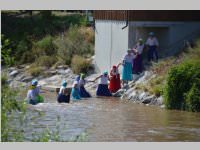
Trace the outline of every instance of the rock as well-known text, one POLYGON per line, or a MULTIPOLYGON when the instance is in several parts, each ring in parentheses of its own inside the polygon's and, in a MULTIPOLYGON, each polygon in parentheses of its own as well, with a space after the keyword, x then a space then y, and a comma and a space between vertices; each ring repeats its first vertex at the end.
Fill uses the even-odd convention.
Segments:
POLYGON ((25 75, 23 74, 18 75, 15 79, 15 80, 20 81, 22 81, 25 77, 25 75))
POLYGON ((145 97, 142 102, 142 103, 147 104, 151 103, 154 99, 155 99, 157 98, 153 95, 150 96, 146 97, 145 97))
POLYGON ((30 67, 28 64, 26 67, 25 65, 25 69, 29 69, 30 67))
POLYGON ((57 70, 49 70, 51 71, 47 71, 48 76, 49 75, 53 75, 57 74, 57 70))
POLYGON ((158 105, 162 105, 164 100, 162 96, 161 96, 157 98, 157 103, 158 105))
POLYGON ((143 100, 144 97, 147 97, 147 93, 145 92, 141 92, 143 93, 139 94, 138 98, 140 99, 138 100, 143 100))
POLYGON ((165 108, 165 105, 164 104, 159 107, 164 108, 165 108))
POLYGON ((60 69, 56 71, 58 72, 56 73, 61 74, 65 74, 65 73, 64 69, 60 69))
POLYGON ((9 76, 14 77, 20 72, 17 70, 13 70, 10 74, 9 72, 9 76))
POLYGON ((69 67, 66 65, 60 65, 55 68, 59 69, 67 69, 69 67))
POLYGON ((115 93, 112 95, 115 97, 120 97, 125 93, 125 89, 121 89, 119 90, 115 93))
POLYGON ((35 77, 31 76, 28 76, 24 78, 20 81, 25 82, 29 82, 35 77))
POLYGON ((15 67, 11 67, 7 69, 9 70, 8 71, 9 73, 17 69, 15 67))

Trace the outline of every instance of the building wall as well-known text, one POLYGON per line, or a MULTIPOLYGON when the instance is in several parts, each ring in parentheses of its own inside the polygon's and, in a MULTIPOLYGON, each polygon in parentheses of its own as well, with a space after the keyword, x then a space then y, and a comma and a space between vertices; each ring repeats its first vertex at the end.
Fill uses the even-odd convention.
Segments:
POLYGON ((136 43, 137 39, 142 38, 146 41, 149 32, 153 31, 158 39, 160 44, 159 51, 159 55, 162 57, 168 55, 172 55, 178 51, 183 45, 183 41, 185 40, 189 40, 193 39, 197 36, 200 35, 200 22, 175 22, 147 21, 134 21, 129 22, 129 48, 133 47, 136 43))
POLYGON ((97 66, 97 70, 103 72, 101 71, 107 70, 109 71, 112 65, 117 64, 122 58, 128 48, 128 27, 122 30, 122 26, 123 28, 126 24, 126 22, 124 21, 112 21, 106 20, 108 21, 102 20, 95 20, 95 29, 96 27, 95 34, 95 62, 97 66))

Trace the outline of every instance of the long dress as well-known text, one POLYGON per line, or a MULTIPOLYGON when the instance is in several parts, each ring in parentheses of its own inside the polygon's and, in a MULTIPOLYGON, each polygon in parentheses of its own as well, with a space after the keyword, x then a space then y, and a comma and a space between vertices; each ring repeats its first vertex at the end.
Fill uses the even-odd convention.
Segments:
POLYGON ((79 89, 74 87, 72 89, 72 99, 73 101, 80 100, 81 99, 79 91, 79 89))
POLYGON ((65 94, 67 90, 65 86, 64 88, 63 85, 60 89, 59 93, 57 97, 57 101, 60 103, 69 103, 70 101, 70 94, 65 94), (64 93, 63 95, 63 91, 64 89, 64 93))
POLYGON ((100 78, 100 80, 96 91, 96 95, 99 96, 112 96, 112 95, 109 90, 108 87, 108 79, 107 75, 106 78, 103 74, 100 78))
POLYGON ((79 81, 80 90, 79 88, 80 96, 80 97, 84 98, 88 98, 91 97, 90 93, 86 91, 85 87, 84 86, 86 82, 86 80, 82 79, 80 80, 79 81))
POLYGON ((133 71, 133 74, 137 74, 142 72, 143 71, 142 60, 142 53, 144 48, 144 44, 141 44, 137 43, 135 47, 135 48, 138 52, 138 54, 134 60, 133 61, 133 69, 132 67, 133 71))
POLYGON ((118 70, 115 72, 114 73, 111 69, 110 76, 110 80, 109 89, 111 93, 114 93, 118 91, 121 87, 120 78, 120 73, 119 75, 118 70))
POLYGON ((124 63, 123 62, 122 73, 122 80, 128 81, 132 81, 133 80, 132 71, 132 64, 134 57, 135 56, 131 55, 129 57, 128 53, 127 56, 126 54, 123 61, 124 63))

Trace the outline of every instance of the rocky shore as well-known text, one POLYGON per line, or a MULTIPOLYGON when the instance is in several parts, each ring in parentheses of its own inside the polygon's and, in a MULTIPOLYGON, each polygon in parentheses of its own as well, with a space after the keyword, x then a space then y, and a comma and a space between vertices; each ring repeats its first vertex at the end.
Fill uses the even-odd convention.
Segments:
MULTIPOLYGON (((161 107, 164 108, 163 101, 163 96, 157 97, 154 95, 152 95, 147 92, 137 89, 137 85, 142 83, 146 83, 152 78, 155 76, 152 71, 144 71, 142 74, 138 75, 134 75, 134 80, 124 87, 117 92, 113 94, 114 97, 118 97, 122 100, 128 100, 132 101, 136 103, 142 103, 146 105, 156 105, 161 107)), ((42 87, 42 89, 51 89, 55 90, 55 88, 60 87, 60 84, 63 79, 67 80, 68 84, 68 87, 71 87, 74 80, 77 74, 73 74, 72 70, 66 66, 58 66, 56 67, 57 68, 44 70, 46 72, 46 76, 38 76, 37 78, 39 82, 39 83, 42 87)), ((8 80, 9 85, 13 88, 23 88, 27 89, 30 84, 30 81, 35 78, 27 73, 26 70, 31 66, 25 65, 20 65, 22 66, 15 67, 11 67, 7 69, 3 69, 3 72, 7 72, 8 80)), ((92 95, 95 96, 95 92, 98 82, 94 82, 94 83, 91 82, 85 85, 86 89, 89 90, 92 95)), ((86 79, 92 80, 98 76, 100 74, 92 72, 88 75, 86 79)))

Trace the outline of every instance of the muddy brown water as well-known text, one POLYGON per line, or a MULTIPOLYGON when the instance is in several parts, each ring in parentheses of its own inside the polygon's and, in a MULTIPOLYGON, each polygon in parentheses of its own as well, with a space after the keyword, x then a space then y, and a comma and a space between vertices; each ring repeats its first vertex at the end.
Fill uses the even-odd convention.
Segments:
POLYGON ((31 140, 32 133, 41 134, 47 127, 51 130, 59 131, 60 141, 67 141, 83 133, 86 133, 85 141, 98 142, 123 142, 130 141, 128 142, 137 141, 152 141, 156 142, 163 141, 200 141, 200 113, 196 113, 180 111, 168 110, 162 109, 156 106, 148 106, 141 104, 137 104, 130 101, 122 100, 115 98, 93 98, 81 100, 80 101, 68 104, 58 104, 56 101, 56 97, 55 93, 49 92, 41 93, 45 98, 45 103, 39 104, 35 106, 29 105, 28 108, 28 123, 23 128, 25 133, 26 141, 31 140))

